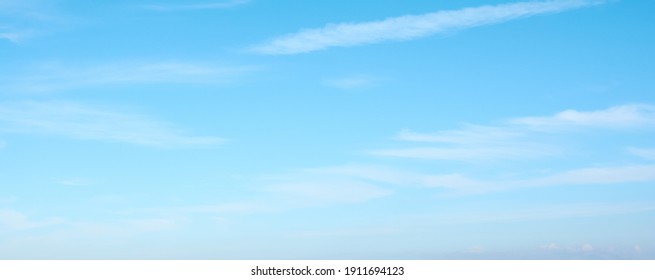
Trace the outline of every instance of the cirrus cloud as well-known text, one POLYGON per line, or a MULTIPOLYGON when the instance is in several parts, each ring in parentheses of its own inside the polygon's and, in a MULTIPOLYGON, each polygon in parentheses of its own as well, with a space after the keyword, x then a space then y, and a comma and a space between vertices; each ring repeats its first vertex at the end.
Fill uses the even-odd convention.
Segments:
POLYGON ((273 39, 268 42, 252 47, 251 51, 263 54, 293 54, 310 52, 335 47, 352 46, 390 41, 400 41, 429 36, 434 34, 498 23, 541 14, 552 13, 598 4, 603 1, 579 0, 554 0, 556 1, 522 2, 508 4, 480 6, 448 11, 442 11, 419 15, 408 15, 370 22, 329 24, 322 28, 308 29, 273 39))

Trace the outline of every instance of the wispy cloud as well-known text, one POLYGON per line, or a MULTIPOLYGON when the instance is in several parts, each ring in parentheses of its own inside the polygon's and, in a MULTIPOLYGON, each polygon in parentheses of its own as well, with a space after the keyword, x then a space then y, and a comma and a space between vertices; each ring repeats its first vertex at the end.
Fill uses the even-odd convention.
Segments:
POLYGON ((143 8, 150 10, 164 12, 166 12, 196 10, 223 9, 225 9, 249 3, 251 0, 232 0, 228 1, 224 1, 216 2, 218 1, 208 2, 185 2, 185 4, 156 4, 144 5, 143 8))
POLYGON ((655 165, 627 165, 603 167, 587 167, 561 171, 539 177, 507 179, 503 178, 477 179, 459 173, 427 174, 396 169, 389 167, 358 165, 345 165, 346 166, 309 169, 307 171, 327 174, 360 180, 402 186, 410 186, 428 188, 440 188, 460 194, 480 194, 489 192, 523 188, 586 185, 592 186, 597 185, 628 184, 634 183, 655 182, 655 165))
POLYGON ((510 185, 521 186, 521 185, 530 186, 570 185, 593 185, 612 184, 635 183, 655 181, 655 165, 630 165, 626 166, 596 167, 582 168, 563 172, 545 177, 526 180, 512 181, 510 185))
POLYGON ((535 140, 534 136, 520 128, 504 125, 494 127, 486 126, 468 125, 458 130, 446 130, 433 133, 418 133, 404 129, 394 138, 409 144, 421 143, 419 147, 414 146, 399 148, 370 150, 368 154, 377 156, 431 160, 476 162, 494 160, 514 160, 539 158, 556 156, 562 153, 561 148, 554 145, 535 140))
POLYGON ((57 180, 56 183, 60 185, 74 187, 87 186, 93 184, 90 180, 82 178, 69 178, 65 179, 57 180))
POLYGON ((640 148, 630 147, 626 149, 629 153, 642 158, 650 160, 655 160, 655 149, 648 149, 640 148))
POLYGON ((524 135, 523 131, 513 130, 506 127, 483 126, 477 125, 465 125, 462 129, 454 130, 445 130, 434 133, 417 133, 407 129, 402 130, 396 137, 397 140, 405 141, 418 142, 452 143, 458 144, 465 143, 490 143, 488 142, 500 143, 515 139, 524 135))
POLYGON ((313 205, 318 205, 338 203, 353 203, 364 202, 376 198, 388 195, 392 192, 367 183, 346 180, 336 181, 332 180, 332 182, 326 181, 307 181, 289 182, 277 184, 267 187, 263 190, 284 197, 287 199, 293 199, 299 202, 309 202, 313 205))
POLYGON ((558 12, 602 3, 602 1, 582 0, 553 0, 555 1, 526 2, 465 8, 460 10, 442 11, 420 15, 408 15, 371 22, 330 24, 322 28, 301 30, 301 31, 274 39, 266 43, 252 47, 252 51, 264 54, 292 54, 310 52, 335 47, 351 46, 375 43, 386 41, 400 41, 429 36, 434 34, 498 23, 535 15, 558 12))
POLYGON ((33 20, 45 21, 55 19, 54 8, 51 1, 35 0, 23 0, 19 1, 7 0, 2 0, 0 3, 0 16, 8 18, 21 18, 33 20))
POLYGON ((297 211, 304 209, 320 207, 326 207, 343 204, 359 204, 391 195, 393 191, 376 185, 372 182, 366 182, 355 176, 326 176, 327 172, 319 172, 303 170, 295 172, 257 179, 255 184, 260 186, 250 188, 248 197, 240 200, 210 204, 154 209, 144 209, 148 212, 182 215, 195 214, 220 215, 249 214, 297 211))
MULTIPOLYGON (((418 133, 405 129, 394 138, 411 147, 372 150, 367 152, 377 162, 377 157, 423 159, 417 164, 430 164, 433 160, 472 163, 476 166, 489 161, 501 162, 505 165, 512 161, 550 157, 550 160, 558 160, 556 156, 579 152, 578 148, 574 149, 566 147, 572 137, 587 136, 585 132, 596 131, 627 133, 648 133, 655 117, 650 110, 653 106, 643 104, 618 106, 596 111, 582 111, 568 110, 550 117, 535 117, 511 119, 494 126, 467 125, 460 129, 438 131, 433 133, 418 133), (544 123, 548 123, 549 129, 540 129, 544 123), (526 122, 522 120, 538 120, 538 122, 526 122), (557 142, 563 138, 568 141, 557 142), (414 147, 417 143, 422 146, 414 147)), ((446 172, 428 173, 396 168, 393 162, 382 165, 361 165, 354 164, 332 167, 305 169, 309 174, 327 174, 333 178, 366 182, 375 184, 443 189, 452 194, 478 194, 524 188, 539 188, 557 186, 586 186, 632 184, 655 182, 655 165, 627 163, 623 162, 614 164, 605 162, 601 165, 585 161, 580 163, 582 167, 565 169, 553 168, 523 174, 503 173, 499 176, 477 176, 468 169, 454 172, 446 172)), ((649 149, 627 148, 628 152, 647 159, 655 158, 655 152, 649 149)), ((493 168, 493 165, 483 164, 487 168, 493 168)))
MULTIPOLYGON (((609 131, 642 131, 655 127, 655 106, 647 104, 631 104, 611 107, 603 110, 591 111, 565 110, 551 116, 514 118, 493 126, 471 125, 466 125, 459 129, 437 131, 433 133, 419 133, 406 129, 400 131, 395 139, 413 145, 409 147, 372 150, 367 153, 378 156, 453 161, 473 161, 544 158, 564 154, 565 148, 558 145, 552 141, 552 137, 548 137, 551 141, 547 142, 542 139, 546 136, 556 136, 566 135, 570 137, 572 133, 580 133, 594 130, 609 131), (419 147, 414 147, 415 143, 421 143, 419 147)), ((643 150, 631 149, 630 153, 647 155, 648 151, 643 150)))
POLYGON ((5 205, 11 204, 12 203, 18 200, 16 199, 18 198, 11 196, 9 197, 0 197, 0 206, 5 205))
POLYGON ((89 66, 66 66, 52 63, 41 65, 22 74, 7 78, 3 87, 9 90, 24 92, 53 92, 71 89, 120 84, 220 84, 232 81, 242 74, 253 70, 253 67, 222 67, 204 64, 175 62, 134 63, 130 62, 114 63, 89 66))
POLYGON ((22 102, 18 103, 0 103, 0 130, 4 132, 20 133, 52 134, 80 139, 101 140, 134 144, 157 147, 206 146, 210 146, 222 143, 222 139, 215 137, 204 137, 188 136, 168 123, 160 122, 139 114, 127 113, 96 108, 76 103, 54 102, 22 102))
POLYGON ((414 215, 410 215, 403 217, 409 221, 428 221, 434 225, 465 224, 493 223, 509 221, 532 221, 575 218, 593 217, 597 217, 655 211, 655 207, 651 204, 638 202, 633 202, 629 203, 582 203, 526 206, 515 206, 504 209, 485 209, 481 206, 480 209, 467 211, 451 211, 447 213, 430 213, 414 215))
POLYGON ((237 213, 242 214, 252 213, 271 212, 281 210, 265 201, 251 201, 249 202, 231 202, 207 205, 201 205, 184 207, 176 208, 172 209, 172 212, 189 213, 224 214, 233 214, 237 213))
POLYGON ((0 39, 9 41, 13 43, 17 43, 21 41, 25 38, 26 38, 26 32, 23 32, 11 30, 2 30, 0 27, 0 39))
POLYGON ((560 152, 556 149, 547 147, 543 145, 523 145, 523 147, 509 144, 505 146, 479 147, 449 147, 445 148, 437 147, 420 147, 393 149, 387 149, 375 150, 368 152, 372 155, 390 157, 409 158, 435 160, 464 161, 479 161, 492 159, 496 160, 503 159, 519 159, 540 157, 551 156, 560 152))
POLYGON ((493 186, 493 183, 472 179, 458 173, 442 174, 426 174, 397 169, 383 166, 359 165, 345 165, 343 166, 331 167, 307 169, 306 172, 325 174, 330 174, 333 176, 339 176, 353 179, 393 185, 449 189, 457 191, 465 191, 488 189, 493 186))
POLYGON ((11 230, 26 230, 31 229, 51 226, 60 224, 64 221, 59 218, 53 218, 41 221, 35 221, 29 217, 25 214, 17 211, 11 210, 0 210, 0 229, 3 228, 11 230))
POLYGON ((655 127, 655 106, 644 104, 633 104, 627 105, 617 106, 602 110, 594 111, 587 111, 567 110, 556 114, 552 116, 519 118, 511 121, 512 123, 527 126, 532 128, 549 129, 560 129, 581 127, 604 128, 635 128, 647 126, 655 127))
POLYGON ((347 77, 338 78, 330 79, 326 79, 323 83, 328 86, 340 89, 349 90, 367 88, 373 86, 375 82, 375 79, 367 76, 349 76, 347 77))
POLYGON ((13 43, 19 43, 37 34, 41 33, 45 30, 49 30, 58 25, 63 21, 61 16, 57 13, 52 1, 32 0, 26 0, 22 1, 0 1, 0 22, 5 24, 0 26, 0 40, 6 40, 13 43))
POLYGON ((159 218, 139 218, 124 220, 119 220, 103 222, 89 221, 85 221, 69 222, 68 225, 70 231, 66 233, 73 235, 78 235, 78 237, 88 237, 95 238, 105 236, 105 237, 118 236, 129 236, 138 235, 151 232, 172 230, 178 227, 181 221, 176 219, 165 217, 161 217, 159 218))
POLYGON ((312 230, 300 231, 291 233, 290 236, 294 238, 322 238, 326 237, 335 238, 362 237, 380 236, 397 234, 401 231, 397 228, 385 227, 379 228, 357 228, 335 229, 312 230))

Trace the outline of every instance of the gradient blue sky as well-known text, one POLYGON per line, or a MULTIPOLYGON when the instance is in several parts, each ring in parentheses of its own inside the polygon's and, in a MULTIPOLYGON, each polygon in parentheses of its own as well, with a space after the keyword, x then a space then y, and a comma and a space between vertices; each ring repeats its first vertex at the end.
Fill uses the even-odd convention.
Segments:
POLYGON ((655 259, 655 118, 655 2, 631 0, 481 1, 283 1, 279 0, 159 1, 0 0, 0 259, 504 259, 655 259))

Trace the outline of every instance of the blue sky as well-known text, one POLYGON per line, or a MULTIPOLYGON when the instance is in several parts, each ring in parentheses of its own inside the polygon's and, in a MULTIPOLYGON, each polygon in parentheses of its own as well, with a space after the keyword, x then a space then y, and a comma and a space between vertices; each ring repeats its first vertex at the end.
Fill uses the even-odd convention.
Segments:
POLYGON ((476 1, 274 1, 270 0, 136 1, 0 0, 0 259, 600 259, 655 259, 655 72, 655 30, 651 27, 655 3, 634 0, 476 1))

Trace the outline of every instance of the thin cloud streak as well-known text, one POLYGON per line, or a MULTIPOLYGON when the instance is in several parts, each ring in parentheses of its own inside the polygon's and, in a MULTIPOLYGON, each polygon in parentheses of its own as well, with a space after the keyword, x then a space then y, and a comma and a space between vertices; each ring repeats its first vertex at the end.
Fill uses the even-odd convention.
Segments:
POLYGON ((496 143, 502 143, 525 135, 524 133, 517 130, 513 130, 506 127, 500 127, 473 125, 466 125, 463 129, 453 130, 446 130, 435 133, 419 133, 406 129, 402 130, 395 138, 400 141, 419 142, 450 143, 456 144, 469 143, 471 144, 495 142, 496 143))
POLYGON ((531 128, 540 129, 562 129, 580 127, 603 128, 614 128, 623 129, 645 127, 650 126, 655 127, 655 106, 646 104, 631 104, 627 105, 615 106, 603 110, 593 111, 587 111, 567 110, 556 114, 552 116, 540 117, 530 117, 514 119, 511 123, 531 128))
POLYGON ((628 153, 649 160, 655 160, 655 149, 647 149, 630 147, 628 148, 627 149, 628 153))
POLYGON ((464 212, 443 214, 438 214, 418 215, 414 217, 408 217, 408 219, 417 220, 428 220, 437 225, 464 224, 494 223, 508 221, 530 221, 560 219, 607 216, 655 211, 655 206, 644 203, 582 203, 576 204, 531 207, 523 207, 519 209, 513 209, 505 211, 494 211, 464 212))
POLYGON ((223 143, 222 139, 215 137, 205 137, 187 136, 167 123, 156 121, 141 115, 99 109, 74 103, 54 102, 47 103, 41 102, 24 102, 20 103, 0 103, 0 131, 15 133, 49 134, 58 135, 79 139, 92 140, 101 140, 157 147, 211 146, 223 143))
POLYGON ((0 39, 9 41, 13 43, 17 43, 21 41, 24 38, 23 34, 15 32, 4 32, 0 33, 0 39))
POLYGON ((373 86, 375 82, 373 78, 364 76, 350 76, 348 77, 339 78, 333 79, 328 79, 324 80, 324 84, 330 87, 336 88, 344 90, 350 90, 367 88, 373 86))
POLYGON ((57 225, 61 224, 63 220, 59 218, 52 218, 47 220, 41 221, 35 221, 23 213, 17 211, 11 210, 0 210, 0 229, 17 230, 26 230, 45 227, 57 225))
POLYGON ((601 167, 587 167, 562 171, 549 175, 539 177, 520 179, 492 179, 482 180, 471 178, 465 175, 456 173, 442 174, 425 174, 398 170, 388 167, 353 165, 346 166, 310 169, 308 171, 333 175, 358 180, 402 186, 445 189, 460 194, 481 194, 490 192, 524 188, 535 188, 565 186, 587 186, 655 182, 655 165, 636 165, 601 167))
POLYGON ((90 66, 74 67, 55 64, 46 64, 28 71, 28 73, 7 78, 3 89, 22 92, 54 92, 71 89, 120 84, 221 84, 230 82, 242 74, 253 70, 253 67, 220 67, 211 65, 179 62, 161 62, 139 63, 128 62, 130 63, 115 63, 90 66))
POLYGON ((57 12, 55 1, 28 0, 22 1, 0 1, 0 22, 7 25, 0 25, 0 40, 5 40, 12 43, 17 44, 21 43, 40 34, 46 33, 54 29, 68 20, 57 12))
POLYGON ((472 179, 460 174, 455 173, 447 174, 425 174, 395 169, 390 167, 378 166, 356 165, 341 166, 321 168, 307 169, 306 172, 322 174, 329 174, 333 176, 340 176, 347 177, 351 179, 403 186, 417 187, 440 188, 456 190, 488 189, 491 183, 472 179))
MULTIPOLYGON (((655 127, 655 106, 648 104, 631 104, 611 107, 602 110, 590 111, 566 110, 555 114, 551 116, 514 118, 495 126, 467 125, 460 129, 438 131, 434 133, 419 133, 406 129, 401 130, 394 138, 400 141, 412 143, 421 143, 422 147, 412 147, 372 150, 367 153, 376 156, 433 160, 458 161, 472 161, 545 158, 559 155, 564 152, 563 147, 558 147, 552 143, 544 143, 543 136, 556 136, 566 133, 596 130, 641 131, 655 127)), ((632 148, 627 151, 648 159, 649 151, 632 148)))
POLYGON ((400 41, 413 39, 451 31, 498 23, 541 14, 554 13, 601 3, 603 1, 579 0, 555 0, 557 1, 523 2, 509 4, 491 5, 438 12, 420 15, 407 15, 374 22, 329 24, 322 28, 303 30, 299 32, 276 38, 266 43, 252 47, 251 51, 263 54, 279 55, 305 53, 335 47, 352 46, 390 41, 400 41))
POLYGON ((56 18, 54 15, 54 10, 53 1, 31 0, 18 0, 14 1, 0 1, 0 15, 11 18, 25 18, 33 20, 43 20, 41 21, 50 20, 56 18))
POLYGON ((250 0, 230 0, 232 1, 215 2, 197 3, 181 4, 177 5, 171 4, 156 4, 146 5, 142 7, 149 10, 163 12, 187 11, 189 10, 202 10, 221 9, 225 9, 237 6, 246 4, 250 2, 250 0))
POLYGON ((473 161, 507 159, 520 159, 551 156, 558 153, 557 149, 550 148, 543 145, 532 145, 534 146, 524 145, 523 147, 514 145, 506 146, 480 147, 449 147, 445 148, 437 147, 426 147, 393 149, 386 149, 370 151, 369 154, 377 156, 420 159, 431 160, 466 161, 473 161))
POLYGON ((568 185, 593 185, 618 184, 648 182, 655 181, 655 165, 632 165, 630 166, 606 167, 597 167, 583 168, 564 172, 541 178, 514 182, 513 185, 518 186, 522 185, 531 186, 568 185))
POLYGON ((365 183, 345 180, 343 181, 335 181, 331 182, 321 181, 309 181, 287 182, 266 187, 264 191, 277 195, 281 195, 287 199, 293 199, 304 203, 310 200, 312 204, 322 205, 324 204, 347 203, 359 203, 391 194, 389 190, 382 189, 376 186, 365 183))

